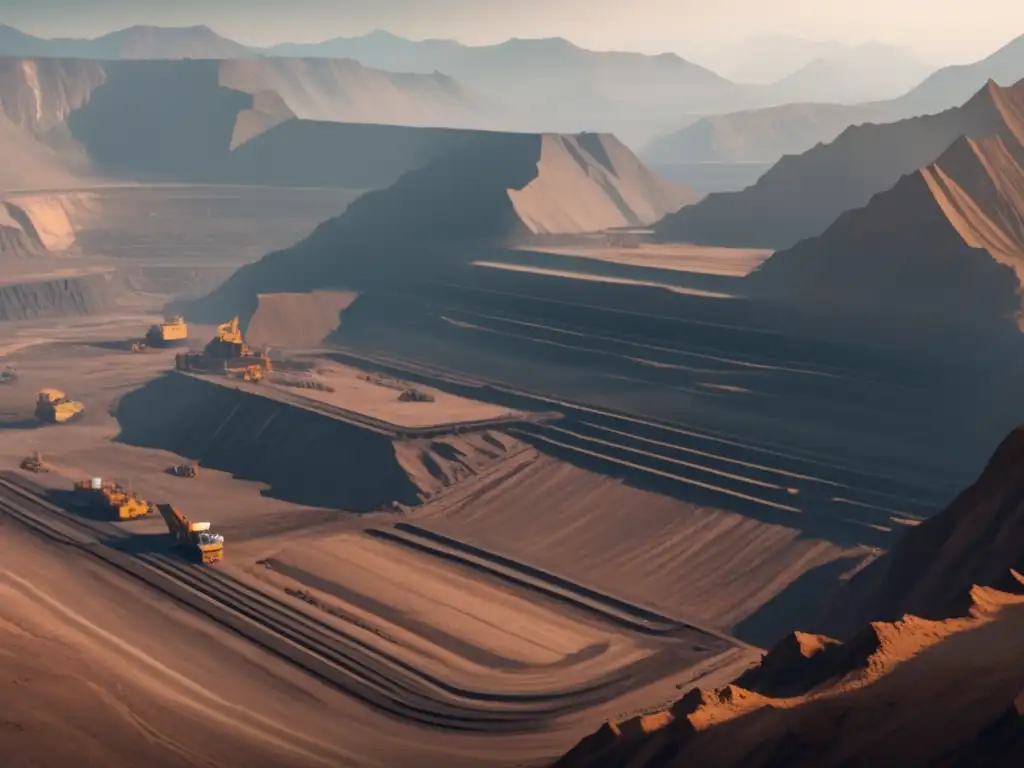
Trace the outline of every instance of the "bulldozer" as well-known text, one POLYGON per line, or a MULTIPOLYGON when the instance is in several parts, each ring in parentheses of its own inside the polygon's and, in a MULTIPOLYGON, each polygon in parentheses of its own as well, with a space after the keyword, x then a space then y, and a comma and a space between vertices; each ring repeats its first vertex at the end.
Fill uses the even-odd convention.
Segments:
POLYGON ((198 473, 198 465, 194 463, 187 464, 178 464, 171 467, 168 471, 173 476, 188 478, 195 478, 198 473))
POLYGON ((210 532, 210 522, 191 522, 185 515, 169 504, 156 504, 157 510, 164 520, 172 537, 188 558, 206 564, 215 563, 223 559, 224 536, 210 532))
POLYGON ((75 495, 86 504, 101 511, 107 516, 119 520, 126 520, 133 519, 147 515, 152 511, 150 504, 133 492, 124 488, 116 483, 104 483, 101 478, 91 478, 93 479, 76 482, 74 486, 75 495))
POLYGON ((39 451, 34 451, 32 455, 25 458, 20 462, 20 468, 26 471, 37 473, 48 473, 50 470, 49 466, 44 462, 39 451))
POLYGON ((143 342, 150 347, 162 347, 175 346, 187 343, 188 330, 183 316, 173 316, 165 318, 164 322, 150 326, 143 342))
POLYGON ((35 414, 38 419, 52 423, 63 423, 80 416, 84 413, 84 406, 81 402, 70 400, 62 391, 52 388, 46 388, 38 392, 35 414))
POLYGON ((239 327, 239 320, 236 315, 230 322, 219 325, 215 336, 205 347, 202 353, 178 353, 175 363, 178 370, 221 373, 240 377, 247 381, 259 381, 272 370, 272 365, 266 348, 255 350, 246 344, 239 327), (259 368, 259 373, 253 373, 254 368, 259 368))

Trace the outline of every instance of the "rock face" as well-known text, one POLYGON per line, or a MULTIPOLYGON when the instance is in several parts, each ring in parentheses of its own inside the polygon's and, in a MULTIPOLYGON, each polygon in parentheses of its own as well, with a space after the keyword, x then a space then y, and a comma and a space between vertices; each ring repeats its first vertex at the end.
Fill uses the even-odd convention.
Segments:
POLYGON ((804 241, 771 257, 746 280, 753 296, 837 311, 868 312, 912 322, 957 323, 986 328, 1014 327, 1021 315, 1021 277, 1024 266, 1024 82, 1008 90, 992 84, 964 110, 994 113, 984 121, 990 131, 983 137, 960 136, 931 164, 900 179, 892 188, 877 195, 864 207, 844 213, 822 235, 804 241))
POLYGON ((1022 591, 1020 576, 1024 568, 1024 427, 1018 427, 1003 440, 977 481, 959 495, 947 509, 908 531, 898 545, 858 574, 836 595, 823 622, 823 629, 839 637, 848 636, 867 620, 891 620, 907 613, 932 618, 964 613, 974 601, 971 585, 979 584, 1011 591, 1022 591))
POLYGON ((120 284, 117 276, 109 271, 50 277, 14 283, 0 283, 0 321, 24 320, 48 317, 65 317, 89 315, 108 311, 116 305, 120 284))
POLYGON ((869 124, 848 128, 833 142, 817 146, 797 156, 784 157, 751 186, 743 191, 710 195, 700 203, 665 218, 657 227, 661 239, 731 246, 788 248, 802 239, 820 234, 844 212, 866 205, 874 195, 892 187, 901 177, 933 162, 961 136, 980 139, 999 133, 1006 125, 1005 105, 1020 100, 1024 82, 1005 89, 991 82, 961 107, 930 115, 881 125, 869 124))
POLYGON ((862 571, 836 595, 828 621, 843 640, 797 632, 782 639, 760 661, 729 686, 713 691, 695 689, 664 711, 606 724, 582 741, 555 764, 567 768, 600 768, 627 765, 637 768, 667 768, 680 765, 768 768, 860 768, 889 763, 910 766, 1017 765, 1024 754, 1024 652, 1018 639, 1024 628, 1024 578, 1014 569, 1024 560, 1024 430, 1018 427, 1000 445, 980 478, 944 511, 907 532, 900 545, 862 571), (921 723, 927 723, 928 738, 922 738, 921 723))

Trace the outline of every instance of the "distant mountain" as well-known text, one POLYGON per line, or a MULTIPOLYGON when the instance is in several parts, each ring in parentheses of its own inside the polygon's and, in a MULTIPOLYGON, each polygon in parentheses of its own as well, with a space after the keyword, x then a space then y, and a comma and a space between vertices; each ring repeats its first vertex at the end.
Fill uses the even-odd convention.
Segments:
MULTIPOLYGON (((740 82, 771 84, 791 77, 818 62, 839 67, 849 73, 859 73, 881 85, 880 76, 888 72, 893 90, 888 96, 895 96, 918 84, 935 68, 920 61, 908 51, 899 47, 871 41, 858 45, 849 45, 834 41, 815 41, 792 36, 777 35, 753 37, 736 46, 731 52, 714 57, 720 71, 731 79, 740 82)), ((868 98, 884 98, 881 93, 868 98)))
POLYGON ((579 130, 611 131, 632 144, 644 141, 679 121, 684 114, 713 112, 763 103, 757 90, 737 86, 714 73, 673 54, 650 56, 637 53, 588 51, 562 38, 512 39, 496 45, 468 46, 449 40, 411 41, 380 30, 360 37, 338 38, 315 44, 288 44, 268 49, 268 54, 313 57, 346 57, 385 71, 443 72, 486 96, 503 108, 501 127, 512 130, 571 132, 579 130))
POLYGON ((751 186, 739 192, 710 195, 701 202, 668 217, 657 225, 658 234, 665 239, 744 247, 789 248, 802 239, 820 234, 844 212, 866 205, 874 195, 893 186, 902 177, 932 162, 961 135, 980 139, 991 135, 1003 125, 1003 96, 1000 88, 990 83, 963 106, 940 113, 881 125, 868 124, 847 128, 834 142, 817 146, 801 154, 783 158, 751 186))
MULTIPOLYGON (((821 104, 786 104, 782 107, 760 108, 699 120, 661 138, 641 150, 640 155, 653 162, 655 151, 658 162, 671 163, 756 159, 773 161, 779 158, 778 147, 786 146, 789 153, 803 152, 818 143, 833 141, 844 119, 847 125, 856 125, 867 120, 882 123, 938 112, 963 103, 990 79, 1001 85, 1011 85, 1024 77, 1024 35, 1011 42, 990 56, 974 64, 952 66, 941 68, 904 95, 888 100, 856 105, 842 105, 838 87, 835 93, 820 93, 821 87, 804 84, 793 91, 792 96, 801 89, 818 89, 821 104), (721 147, 736 147, 739 154, 729 156, 721 147), (701 155, 701 147, 710 147, 710 154, 701 155), (708 139, 720 133, 721 138, 708 139)), ((782 87, 784 91, 769 98, 770 103, 791 102, 799 99, 785 97, 784 81, 768 88, 782 87)), ((879 67, 878 77, 885 78, 886 67, 879 67)), ((893 83, 900 83, 898 74, 893 74, 893 83)))
MULTIPOLYGON (((846 211, 821 234, 773 255, 745 280, 752 296, 856 316, 868 313, 873 320, 884 318, 903 327, 979 329, 987 333, 1015 335, 1024 324, 1022 298, 1024 263, 1024 80, 1009 89, 991 83, 962 109, 875 129, 875 133, 902 131, 906 141, 915 127, 918 145, 927 145, 921 130, 933 120, 958 118, 960 135, 932 162, 900 178, 861 207, 846 211)), ((857 164, 871 168, 871 151, 858 152, 857 164)), ((771 215, 762 209, 757 216, 771 215)), ((909 155, 909 142, 902 154, 909 155)), ((824 185, 816 194, 826 194, 824 185)))
POLYGON ((835 104, 788 104, 781 106, 733 113, 704 118, 681 130, 651 142, 640 152, 643 159, 651 165, 711 162, 773 162, 782 156, 800 154, 818 142, 831 142, 853 123, 865 123, 884 116, 885 112, 871 105, 853 107, 835 104))
POLYGON ((1024 35, 1021 35, 986 58, 971 64, 950 66, 940 69, 903 96, 894 100, 891 106, 894 113, 903 115, 935 113, 965 100, 989 79, 1000 85, 1009 86, 1024 78, 1024 35))
POLYGON ((914 62, 901 66, 886 66, 884 59, 865 58, 845 58, 815 59, 794 72, 771 85, 772 97, 782 102, 812 101, 851 104, 895 98, 921 82, 934 69, 914 62))
POLYGON ((45 39, 28 35, 6 25, 0 25, 0 56, 64 58, 110 60, 131 59, 214 59, 247 58, 259 55, 258 51, 220 36, 206 26, 179 27, 135 26, 92 39, 75 39, 67 38, 45 39))

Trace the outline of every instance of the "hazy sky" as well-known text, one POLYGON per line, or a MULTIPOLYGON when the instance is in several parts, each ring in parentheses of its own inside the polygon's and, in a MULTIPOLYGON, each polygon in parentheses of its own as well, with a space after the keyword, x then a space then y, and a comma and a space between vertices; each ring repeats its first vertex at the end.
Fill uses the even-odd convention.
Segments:
POLYGON ((188 25, 208 24, 224 35, 249 44, 318 40, 383 28, 409 37, 451 37, 470 44, 496 42, 512 37, 564 36, 585 47, 655 52, 670 50, 712 59, 716 48, 759 34, 790 34, 822 40, 833 39, 854 43, 870 39, 904 45, 937 65, 980 58, 1024 32, 1024 3, 1019 0, 0 0, 0 21, 41 36, 92 36, 134 24, 188 25))

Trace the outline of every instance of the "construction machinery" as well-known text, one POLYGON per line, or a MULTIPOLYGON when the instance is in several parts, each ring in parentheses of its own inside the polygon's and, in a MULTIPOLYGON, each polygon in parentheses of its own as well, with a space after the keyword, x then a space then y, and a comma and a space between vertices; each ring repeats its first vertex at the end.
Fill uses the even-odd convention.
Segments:
POLYGON ((0 372, 0 384, 13 384, 17 382, 19 377, 18 372, 14 368, 9 366, 0 372))
POLYGON ((149 514, 152 510, 150 503, 116 483, 110 482, 106 483, 100 478, 76 482, 74 486, 75 495, 86 505, 98 510, 105 516, 120 520, 134 519, 149 514))
POLYGON ((144 340, 145 344, 151 347, 164 347, 180 345, 186 343, 188 334, 187 325, 182 316, 172 316, 165 319, 162 323, 151 326, 147 332, 144 340))
POLYGON ((171 467, 168 471, 173 476, 188 478, 193 478, 197 476, 198 472, 198 465, 194 463, 188 464, 178 464, 171 467))
POLYGON ((434 396, 419 389, 413 387, 402 390, 397 399, 402 402, 435 402, 434 396))
POLYGON ((32 455, 23 459, 20 464, 20 468, 24 470, 36 473, 48 473, 50 469, 43 460, 39 451, 34 451, 32 455))
POLYGON ((46 388, 38 391, 35 414, 38 419, 52 423, 64 423, 79 416, 84 413, 84 406, 81 402, 70 400, 62 391, 52 388, 46 388))
POLYGON ((239 320, 236 315, 230 322, 219 325, 215 336, 205 347, 202 353, 179 353, 176 357, 176 369, 189 371, 222 373, 237 376, 248 381, 260 380, 273 369, 266 349, 255 350, 246 344, 239 328, 239 320), (253 372, 258 368, 259 373, 253 372))
POLYGON ((211 564, 222 560, 224 539, 221 535, 210 532, 210 522, 191 522, 185 515, 169 504, 156 504, 157 510, 163 518, 176 544, 183 549, 189 558, 205 564, 211 564))

